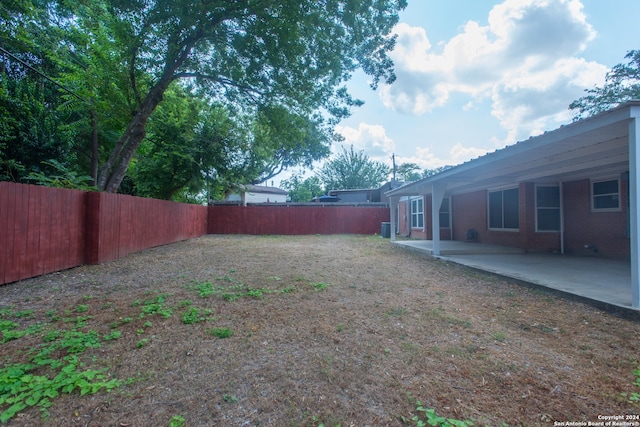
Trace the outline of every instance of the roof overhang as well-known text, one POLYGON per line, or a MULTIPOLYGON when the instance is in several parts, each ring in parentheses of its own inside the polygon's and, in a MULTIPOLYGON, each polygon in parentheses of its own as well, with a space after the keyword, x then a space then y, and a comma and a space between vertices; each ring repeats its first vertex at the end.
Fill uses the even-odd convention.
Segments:
POLYGON ((554 183, 590 178, 607 177, 629 170, 629 123, 635 118, 640 117, 640 101, 630 101, 620 106, 595 116, 572 123, 467 162, 432 176, 403 186, 385 193, 388 197, 430 194, 433 190, 434 185, 446 185, 446 194, 459 194, 485 189, 513 185, 521 182, 554 183))

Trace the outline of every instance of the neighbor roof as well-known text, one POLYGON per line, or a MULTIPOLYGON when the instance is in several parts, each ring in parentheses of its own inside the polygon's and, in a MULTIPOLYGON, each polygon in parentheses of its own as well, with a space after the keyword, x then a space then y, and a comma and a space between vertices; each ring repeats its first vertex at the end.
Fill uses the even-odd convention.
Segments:
POLYGON ((259 193, 278 194, 283 195, 287 195, 288 191, 275 187, 255 185, 245 185, 237 189, 237 190, 246 192, 259 193))

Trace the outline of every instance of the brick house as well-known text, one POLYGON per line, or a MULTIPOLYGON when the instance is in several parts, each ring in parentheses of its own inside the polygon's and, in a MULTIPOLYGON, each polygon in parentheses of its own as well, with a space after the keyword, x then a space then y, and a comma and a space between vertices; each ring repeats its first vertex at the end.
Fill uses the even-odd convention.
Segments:
POLYGON ((638 277, 638 258, 640 247, 637 224, 640 207, 640 179, 637 169, 640 162, 640 101, 631 101, 611 110, 523 141, 386 193, 390 199, 392 240, 397 235, 433 241, 433 255, 440 255, 440 240, 472 241, 520 248, 527 252, 542 251, 567 254, 631 259, 633 307, 640 307, 640 287, 638 277))

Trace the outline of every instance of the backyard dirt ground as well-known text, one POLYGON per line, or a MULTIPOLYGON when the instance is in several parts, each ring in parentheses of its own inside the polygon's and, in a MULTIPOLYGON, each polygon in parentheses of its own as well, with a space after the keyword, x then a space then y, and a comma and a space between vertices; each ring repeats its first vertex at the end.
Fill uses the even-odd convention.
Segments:
MULTIPOLYGON (((561 422, 596 422, 607 416, 638 414, 639 409, 627 396, 640 390, 634 383, 639 361, 640 325, 587 306, 522 286, 512 281, 406 251, 377 236, 208 236, 147 250, 104 265, 85 266, 0 287, 0 319, 17 331, 32 331, 10 340, 6 331, 0 353, 5 366, 28 362, 34 351, 70 331, 95 331, 93 344, 74 350, 84 369, 108 368, 108 376, 123 381, 114 390, 82 395, 77 390, 52 398, 50 408, 27 407, 12 417, 7 426, 180 426, 416 426, 419 402, 442 416, 488 426, 557 426, 561 422)), ((42 367, 32 373, 52 376, 53 369, 42 367)), ((61 345, 55 351, 59 358, 72 350, 61 345)))

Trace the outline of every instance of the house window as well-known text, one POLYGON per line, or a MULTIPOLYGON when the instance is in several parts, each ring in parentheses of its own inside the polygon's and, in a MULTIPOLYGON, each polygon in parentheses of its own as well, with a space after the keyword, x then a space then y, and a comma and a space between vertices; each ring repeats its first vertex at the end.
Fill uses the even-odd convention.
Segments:
POLYGON ((620 210, 620 201, 619 182, 617 178, 612 180, 600 181, 592 181, 592 209, 600 211, 613 210, 620 210))
POLYGON ((505 190, 488 192, 489 229, 504 229, 517 230, 519 227, 519 190, 517 188, 505 190))
POLYGON ((450 198, 443 198, 441 206, 439 212, 439 216, 440 228, 450 228, 450 198))
POLYGON ((424 208, 423 199, 421 196, 420 198, 411 200, 411 228, 424 228, 424 208))
POLYGON ((548 231, 560 231, 560 193, 559 186, 536 186, 536 217, 537 231, 543 232, 548 231))

